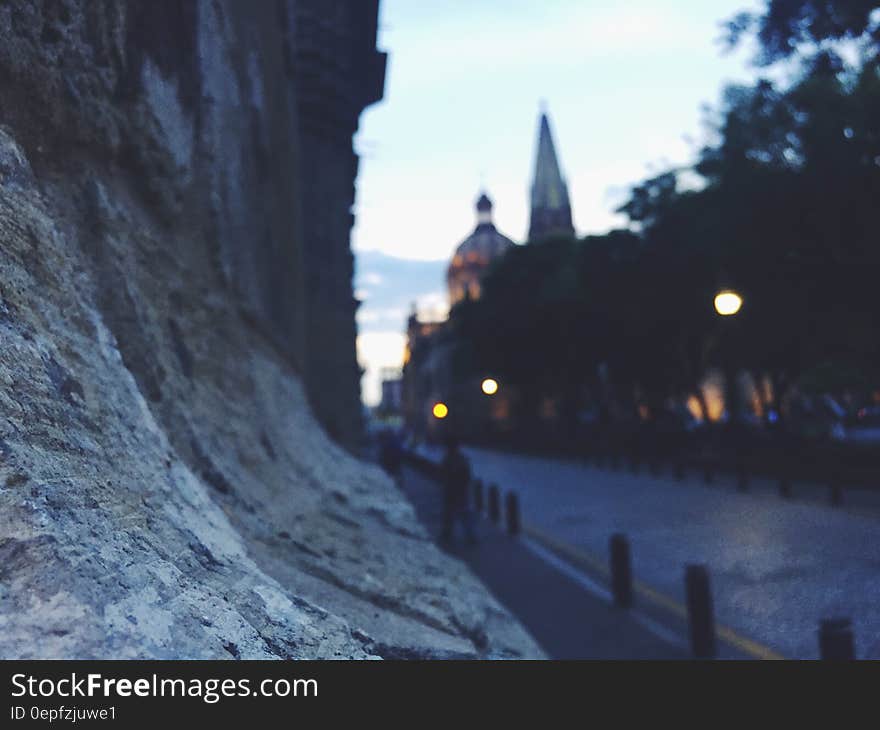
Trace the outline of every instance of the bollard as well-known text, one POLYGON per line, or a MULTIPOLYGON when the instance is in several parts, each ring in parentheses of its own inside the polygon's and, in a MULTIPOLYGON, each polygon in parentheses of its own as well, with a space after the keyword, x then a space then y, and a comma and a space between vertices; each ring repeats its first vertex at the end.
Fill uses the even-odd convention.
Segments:
POLYGON ((479 515, 483 513, 484 505, 483 483, 479 478, 473 481, 473 503, 475 512, 479 515))
POLYGON ((850 618, 833 618, 831 619, 824 619, 820 621, 819 638, 820 656, 821 660, 829 660, 846 661, 855 659, 854 640, 850 618))
POLYGON ((610 556, 611 584, 614 603, 619 608, 628 608, 632 606, 633 600, 632 574, 629 542, 625 535, 618 533, 614 533, 609 540, 610 556))
POLYGON ((711 484, 714 480, 714 471, 712 465, 707 463, 704 467, 703 474, 703 480, 706 485, 711 484))
POLYGON ((783 499, 787 499, 791 498, 792 494, 792 485, 791 481, 788 477, 783 475, 779 479, 779 494, 783 499))
POLYGON ((512 536, 519 535, 521 526, 519 500, 515 492, 510 492, 506 495, 505 506, 506 510, 507 531, 512 536))
POLYGON ((844 501, 843 490, 839 484, 835 482, 830 487, 830 505, 837 507, 842 506, 844 501))
POLYGON ((737 489, 742 492, 748 491, 748 473, 743 463, 739 462, 737 465, 737 489))
POLYGON ((494 524, 498 524, 500 517, 499 489, 496 484, 491 484, 488 489, 488 515, 490 519, 494 524))
POLYGON ((700 659, 710 659, 716 657, 715 632, 712 599, 710 587, 709 574, 705 565, 687 565, 685 571, 685 580, 686 598, 692 651, 695 658, 700 659))

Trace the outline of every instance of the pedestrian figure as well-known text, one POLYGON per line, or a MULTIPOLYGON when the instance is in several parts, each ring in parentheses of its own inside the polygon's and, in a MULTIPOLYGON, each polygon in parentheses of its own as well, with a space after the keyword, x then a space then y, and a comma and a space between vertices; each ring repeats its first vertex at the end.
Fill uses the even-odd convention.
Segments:
POLYGON ((471 468, 468 460, 459 448, 457 440, 451 436, 446 438, 446 450, 441 467, 441 475, 444 494, 444 515, 442 540, 450 540, 453 536, 455 522, 460 522, 468 541, 472 543, 476 542, 472 518, 468 503, 468 492, 471 480, 471 468))
POLYGON ((392 477, 399 486, 402 484, 402 473, 403 447, 400 439, 398 435, 391 431, 387 431, 382 434, 380 441, 380 464, 387 474, 392 477))

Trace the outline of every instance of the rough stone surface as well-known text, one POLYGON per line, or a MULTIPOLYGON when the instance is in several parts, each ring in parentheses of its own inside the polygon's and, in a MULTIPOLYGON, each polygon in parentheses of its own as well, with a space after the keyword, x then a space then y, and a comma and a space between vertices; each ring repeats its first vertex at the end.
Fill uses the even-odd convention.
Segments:
POLYGON ((321 4, 292 1, 250 4, 246 18, 239 2, 167 0, 145 3, 86 0, 0 0, 0 658, 236 658, 540 656, 540 649, 465 568, 437 551, 397 488, 377 469, 353 459, 317 426, 297 370, 309 358, 301 290, 309 274, 295 191, 307 183, 297 166, 296 77, 289 77, 286 27, 275 12, 317 10, 321 4))

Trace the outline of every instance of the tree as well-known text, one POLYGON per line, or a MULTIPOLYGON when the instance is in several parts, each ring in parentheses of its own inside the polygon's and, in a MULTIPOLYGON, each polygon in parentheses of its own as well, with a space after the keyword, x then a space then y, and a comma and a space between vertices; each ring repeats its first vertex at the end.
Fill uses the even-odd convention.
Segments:
POLYGON ((843 41, 860 42, 866 54, 866 60, 876 60, 880 39, 880 21, 877 16, 878 6, 876 0, 769 0, 763 13, 740 13, 728 22, 729 44, 736 45, 746 35, 755 34, 761 45, 762 51, 758 61, 765 66, 790 57, 797 53, 805 54, 817 48, 827 49, 828 45, 843 41))

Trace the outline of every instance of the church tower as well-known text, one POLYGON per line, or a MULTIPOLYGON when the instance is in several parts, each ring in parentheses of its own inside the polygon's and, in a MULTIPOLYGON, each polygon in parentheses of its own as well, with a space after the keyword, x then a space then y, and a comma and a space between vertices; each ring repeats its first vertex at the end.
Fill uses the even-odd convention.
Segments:
POLYGON ((541 112, 533 182, 531 189, 531 211, 529 233, 528 239, 533 242, 552 234, 574 235, 570 202, 567 187, 560 170, 547 115, 541 112))

